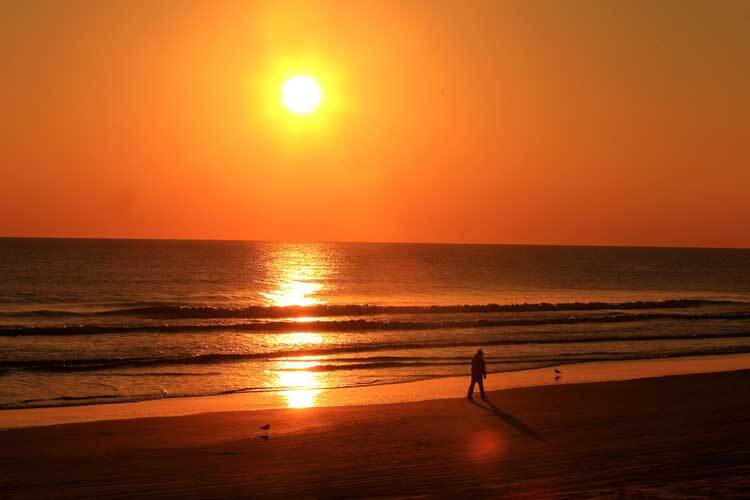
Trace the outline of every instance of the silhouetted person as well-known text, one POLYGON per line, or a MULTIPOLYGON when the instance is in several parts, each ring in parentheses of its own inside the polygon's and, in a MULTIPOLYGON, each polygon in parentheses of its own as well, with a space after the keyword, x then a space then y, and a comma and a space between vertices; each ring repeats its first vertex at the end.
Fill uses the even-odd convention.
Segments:
POLYGON ((486 368, 482 349, 479 349, 473 358, 471 364, 471 382, 468 391, 468 399, 472 400, 475 383, 479 385, 481 399, 487 399, 483 385, 483 381, 486 377, 486 368))

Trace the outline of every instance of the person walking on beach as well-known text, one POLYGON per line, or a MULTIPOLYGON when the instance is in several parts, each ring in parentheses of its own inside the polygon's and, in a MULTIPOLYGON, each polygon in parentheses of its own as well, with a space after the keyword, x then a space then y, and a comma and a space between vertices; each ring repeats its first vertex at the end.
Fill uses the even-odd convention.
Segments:
POLYGON ((479 385, 481 399, 485 400, 487 397, 484 390, 483 379, 486 379, 486 368, 482 349, 479 349, 474 356, 471 363, 471 382, 468 391, 468 399, 473 401, 473 393, 475 384, 479 385))

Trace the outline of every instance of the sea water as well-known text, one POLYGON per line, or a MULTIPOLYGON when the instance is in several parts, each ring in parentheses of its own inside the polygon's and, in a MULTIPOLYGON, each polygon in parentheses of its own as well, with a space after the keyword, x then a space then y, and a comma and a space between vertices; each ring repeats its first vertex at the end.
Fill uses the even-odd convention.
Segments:
POLYGON ((578 362, 742 353, 750 352, 750 250, 486 245, 128 240, 0 239, 0 409, 99 403, 238 392, 284 391, 300 405, 312 404, 319 388, 365 386, 467 374, 472 353, 483 347, 489 372, 501 372, 578 362))

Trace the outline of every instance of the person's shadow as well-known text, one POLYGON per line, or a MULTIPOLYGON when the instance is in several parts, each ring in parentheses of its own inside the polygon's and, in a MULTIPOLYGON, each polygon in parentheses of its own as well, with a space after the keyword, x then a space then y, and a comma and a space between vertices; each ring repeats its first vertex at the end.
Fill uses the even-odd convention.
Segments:
POLYGON ((488 411, 505 422, 507 424, 513 427, 520 432, 536 440, 544 442, 546 441, 543 437, 514 416, 499 409, 488 399, 483 400, 484 404, 477 402, 472 399, 470 402, 478 407, 488 411))

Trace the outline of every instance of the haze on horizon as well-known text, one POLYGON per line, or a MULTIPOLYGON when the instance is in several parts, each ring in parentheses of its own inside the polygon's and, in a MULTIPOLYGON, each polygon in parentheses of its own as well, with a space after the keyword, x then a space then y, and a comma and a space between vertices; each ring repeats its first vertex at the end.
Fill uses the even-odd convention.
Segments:
POLYGON ((0 71, 3 76, 0 130, 0 236, 111 237, 342 241, 392 241, 750 247, 750 64, 750 2, 583 0, 579 2, 547 1, 402 2, 390 1, 163 1, 30 0, 0 4, 0 71), (315 118, 301 118, 282 112, 276 94, 279 78, 298 71, 314 73, 326 96, 315 118))

